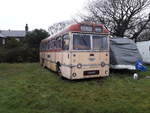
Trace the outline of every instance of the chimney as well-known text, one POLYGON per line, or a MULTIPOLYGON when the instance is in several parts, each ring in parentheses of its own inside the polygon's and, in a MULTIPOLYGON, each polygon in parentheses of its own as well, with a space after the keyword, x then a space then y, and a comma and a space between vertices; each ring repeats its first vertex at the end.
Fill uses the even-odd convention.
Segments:
POLYGON ((26 24, 25 28, 26 34, 28 32, 29 28, 28 29, 28 24, 26 24))

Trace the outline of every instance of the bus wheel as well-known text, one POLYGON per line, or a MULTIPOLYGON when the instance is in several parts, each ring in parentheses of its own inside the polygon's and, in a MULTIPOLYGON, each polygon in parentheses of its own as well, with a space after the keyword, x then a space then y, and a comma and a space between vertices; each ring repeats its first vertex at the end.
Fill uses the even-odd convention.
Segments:
POLYGON ((62 72, 61 74, 60 66, 58 64, 56 68, 57 72, 57 75, 61 77, 62 77, 62 72))
POLYGON ((44 59, 42 59, 41 62, 41 66, 44 67, 44 59))

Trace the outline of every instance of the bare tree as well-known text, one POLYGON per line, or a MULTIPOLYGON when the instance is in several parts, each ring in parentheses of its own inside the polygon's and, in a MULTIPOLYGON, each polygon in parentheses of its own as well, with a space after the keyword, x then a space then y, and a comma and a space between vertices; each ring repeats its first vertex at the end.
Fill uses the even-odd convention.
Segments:
POLYGON ((74 22, 71 21, 64 21, 56 23, 55 23, 48 28, 49 34, 52 35, 62 30, 67 26, 72 23, 74 22))
POLYGON ((82 15, 81 17, 83 21, 92 21, 97 23, 101 23, 105 25, 105 26, 112 34, 117 36, 122 37, 129 34, 130 38, 134 39, 136 40, 139 35, 150 21, 150 14, 149 16, 144 14, 145 13, 144 10, 148 8, 150 5, 150 0, 96 0, 89 2, 89 3, 86 8, 87 12, 87 14, 86 15, 82 15), (144 21, 145 25, 140 23, 144 21))
POLYGON ((137 41, 145 41, 150 40, 150 22, 149 25, 148 23, 142 33, 138 36, 137 41))

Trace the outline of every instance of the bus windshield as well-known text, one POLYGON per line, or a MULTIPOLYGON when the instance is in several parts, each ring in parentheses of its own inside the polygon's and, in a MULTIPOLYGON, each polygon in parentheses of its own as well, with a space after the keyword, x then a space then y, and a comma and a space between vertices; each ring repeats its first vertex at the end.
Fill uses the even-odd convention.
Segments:
POLYGON ((108 50, 108 40, 107 36, 97 35, 92 35, 88 34, 90 35, 85 34, 87 35, 83 34, 74 34, 73 37, 73 49, 76 50, 92 50, 92 47, 93 49, 94 50, 98 50, 103 51, 108 50), (93 47, 92 46, 91 48, 91 43, 90 36, 92 36, 92 43, 93 47))
POLYGON ((86 35, 82 34, 83 35, 79 34, 74 34, 73 37, 73 49, 76 50, 91 50, 91 46, 90 35, 86 35))
POLYGON ((105 50, 108 50, 108 40, 107 36, 93 36, 93 50, 103 50, 101 51, 105 50))

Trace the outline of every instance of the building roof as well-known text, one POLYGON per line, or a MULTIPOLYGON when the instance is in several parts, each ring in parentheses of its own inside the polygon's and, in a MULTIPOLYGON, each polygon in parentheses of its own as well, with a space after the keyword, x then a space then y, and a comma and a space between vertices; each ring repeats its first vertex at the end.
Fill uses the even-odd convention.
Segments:
POLYGON ((5 36, 0 33, 0 38, 5 38, 5 36))
POLYGON ((1 34, 0 37, 3 36, 3 38, 5 37, 9 38, 7 37, 17 37, 18 39, 18 37, 22 38, 25 37, 26 33, 26 31, 22 30, 1 30, 0 33, 1 34))

